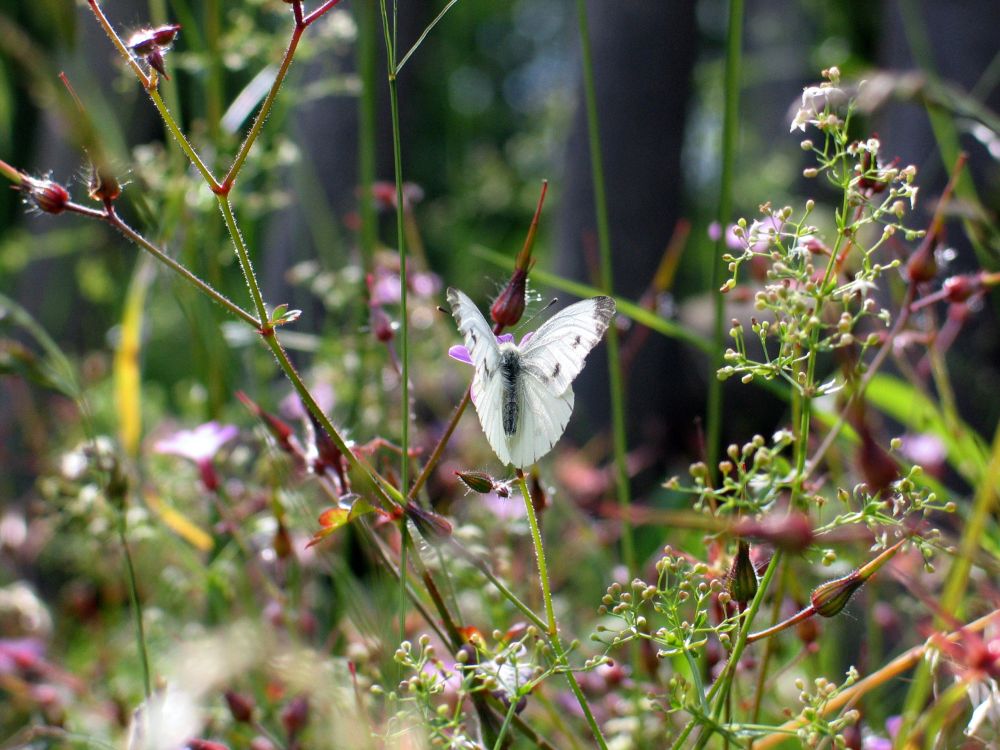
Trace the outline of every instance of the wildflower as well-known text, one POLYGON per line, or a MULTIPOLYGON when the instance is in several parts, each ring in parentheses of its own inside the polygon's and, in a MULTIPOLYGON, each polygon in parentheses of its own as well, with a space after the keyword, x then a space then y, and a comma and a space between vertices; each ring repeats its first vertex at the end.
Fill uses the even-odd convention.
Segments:
POLYGON ((157 441, 152 449, 159 453, 181 456, 194 462, 199 469, 204 486, 211 492, 217 491, 220 483, 212 462, 215 456, 222 447, 238 435, 239 429, 234 425, 222 425, 212 420, 192 430, 182 430, 169 437, 157 441))
POLYGON ((798 129, 804 132, 807 125, 812 125, 822 129, 829 123, 828 117, 833 110, 843 105, 847 99, 846 95, 842 89, 829 84, 820 84, 822 85, 805 87, 801 99, 801 104, 792 120, 790 132, 798 129))
MULTIPOLYGON (((380 209, 396 209, 397 193, 395 183, 384 181, 379 181, 372 184, 372 196, 380 209)), ((412 209, 413 205, 422 201, 424 197, 424 189, 413 182, 404 182, 402 186, 403 208, 408 211, 412 209)))

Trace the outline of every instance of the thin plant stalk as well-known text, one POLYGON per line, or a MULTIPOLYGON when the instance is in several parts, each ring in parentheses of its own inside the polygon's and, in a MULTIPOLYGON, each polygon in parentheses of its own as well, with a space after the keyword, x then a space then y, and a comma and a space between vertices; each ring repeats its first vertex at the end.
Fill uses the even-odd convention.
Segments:
POLYGON ((144 628, 142 608, 138 593, 137 581, 134 566, 127 539, 126 518, 126 510, 124 504, 118 508, 118 533, 124 556, 127 576, 127 582, 134 623, 136 644, 139 656, 143 682, 144 695, 147 701, 152 697, 152 684, 147 645, 144 628))
MULTIPOLYGON (((409 484, 409 424, 410 418, 409 381, 408 290, 406 240, 403 194, 403 181, 397 76, 396 41, 396 6, 393 4, 393 18, 390 26, 385 0, 379 0, 386 51, 393 146, 394 174, 396 197, 396 219, 398 256, 400 283, 400 315, 398 336, 400 356, 401 404, 401 443, 400 486, 403 495, 407 495, 409 484)), ((408 526, 404 515, 399 522, 402 537, 401 554, 401 568, 406 568, 408 526)), ((401 641, 405 636, 406 599, 401 593, 399 610, 401 641)))
MULTIPOLYGON (((605 294, 614 294, 612 252, 596 96, 593 59, 586 6, 586 0, 576 0, 580 39, 589 146, 601 273, 601 286, 605 294)), ((633 534, 628 511, 631 504, 631 492, 627 464, 627 441, 625 417, 625 394, 619 350, 619 338, 617 328, 612 323, 606 334, 615 470, 616 491, 622 512, 622 547, 623 559, 630 576, 636 572, 636 557, 633 534)))
POLYGON ((558 662, 566 666, 565 674, 571 689, 578 701, 596 742, 603 750, 607 750, 607 743, 574 674, 569 667, 565 649, 562 643, 552 601, 550 585, 543 543, 533 501, 522 470, 518 469, 517 476, 532 536, 547 619, 547 635, 558 662))
MULTIPOLYGON (((724 84, 724 108, 721 150, 721 166, 717 218, 720 227, 726 227, 731 219, 733 203, 732 193, 739 127, 740 76, 742 57, 743 0, 730 0, 727 36, 724 84)), ((715 294, 713 340, 709 368, 706 413, 706 464, 714 473, 720 450, 723 402, 722 381, 715 375, 722 365, 725 346, 725 295, 715 294)), ((711 282, 712 288, 718 290, 722 285, 725 266, 722 260, 725 233, 724 228, 714 247, 711 282)))

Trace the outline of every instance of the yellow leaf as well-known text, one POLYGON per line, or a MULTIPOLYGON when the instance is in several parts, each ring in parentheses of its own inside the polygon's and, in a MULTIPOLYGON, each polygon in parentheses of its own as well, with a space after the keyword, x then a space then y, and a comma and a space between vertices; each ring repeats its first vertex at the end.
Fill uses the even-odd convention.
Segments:
POLYGON ((126 455, 137 456, 141 434, 141 371, 140 362, 142 325, 146 293, 153 276, 153 263, 151 258, 142 255, 139 260, 127 293, 120 329, 120 337, 114 359, 114 389, 121 444, 126 455))
POLYGON ((179 511, 167 505, 151 491, 147 491, 144 496, 147 507, 170 529, 194 547, 204 552, 211 550, 213 545, 213 540, 211 536, 179 511))

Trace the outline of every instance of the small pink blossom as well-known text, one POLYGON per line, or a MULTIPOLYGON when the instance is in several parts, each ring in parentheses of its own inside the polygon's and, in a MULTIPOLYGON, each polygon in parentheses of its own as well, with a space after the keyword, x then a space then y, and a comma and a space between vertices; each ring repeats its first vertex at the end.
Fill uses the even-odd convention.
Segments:
POLYGON ((168 437, 155 442, 153 449, 158 453, 181 456, 192 461, 198 466, 202 480, 207 489, 214 492, 219 486, 219 481, 212 464, 213 459, 222 447, 238 435, 239 429, 234 425, 222 425, 215 421, 211 421, 191 430, 181 430, 168 437))

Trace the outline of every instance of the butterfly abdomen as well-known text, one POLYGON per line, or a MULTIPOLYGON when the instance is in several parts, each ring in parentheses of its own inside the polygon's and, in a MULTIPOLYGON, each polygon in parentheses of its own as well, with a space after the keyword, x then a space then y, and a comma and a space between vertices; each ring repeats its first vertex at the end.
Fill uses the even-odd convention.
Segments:
POLYGON ((499 361, 499 375, 501 379, 503 391, 502 396, 502 422, 505 435, 509 437, 514 435, 517 428, 519 404, 519 388, 522 366, 520 354, 514 347, 502 349, 499 361))

